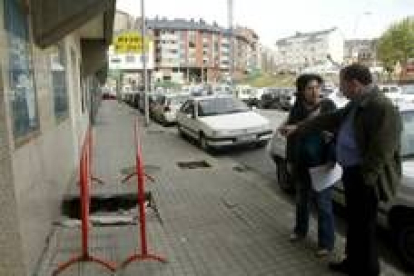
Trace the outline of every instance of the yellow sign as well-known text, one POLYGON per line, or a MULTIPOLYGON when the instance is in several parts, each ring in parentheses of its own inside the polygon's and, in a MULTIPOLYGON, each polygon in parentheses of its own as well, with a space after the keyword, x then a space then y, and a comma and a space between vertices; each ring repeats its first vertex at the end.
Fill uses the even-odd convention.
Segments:
MULTIPOLYGON (((143 52, 142 41, 142 36, 137 33, 123 33, 115 38, 113 44, 115 53, 120 54, 128 53, 139 54, 143 52)), ((147 37, 144 38, 145 52, 149 52, 149 45, 150 39, 147 37)))

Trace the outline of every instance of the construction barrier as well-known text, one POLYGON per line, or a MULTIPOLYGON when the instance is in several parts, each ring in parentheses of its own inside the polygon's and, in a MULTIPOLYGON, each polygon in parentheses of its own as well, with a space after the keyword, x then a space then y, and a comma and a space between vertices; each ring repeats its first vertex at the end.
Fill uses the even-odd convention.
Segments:
POLYGON ((90 203, 89 188, 92 178, 92 173, 91 175, 93 150, 92 139, 92 129, 89 127, 87 131, 84 143, 82 147, 79 169, 80 194, 81 210, 81 220, 82 242, 82 250, 81 254, 59 265, 52 275, 57 275, 75 263, 84 262, 94 262, 99 264, 113 272, 116 270, 116 265, 110 262, 94 257, 89 254, 89 246, 88 242, 89 232, 89 207, 90 203))
POLYGON ((135 159, 135 173, 133 173, 137 175, 138 199, 139 216, 140 230, 140 234, 139 236, 141 248, 141 252, 138 254, 134 254, 129 257, 121 264, 121 268, 125 268, 129 264, 134 261, 155 260, 166 264, 167 260, 162 257, 148 253, 147 243, 146 228, 145 200, 145 176, 147 176, 144 171, 142 153, 140 140, 138 128, 139 126, 138 119, 136 119, 134 126, 134 138, 136 154, 135 159))

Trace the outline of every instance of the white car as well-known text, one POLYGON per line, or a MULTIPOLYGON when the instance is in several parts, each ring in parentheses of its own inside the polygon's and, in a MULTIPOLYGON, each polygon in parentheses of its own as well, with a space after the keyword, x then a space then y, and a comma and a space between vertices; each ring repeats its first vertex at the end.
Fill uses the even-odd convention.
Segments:
POLYGON ((398 99, 400 99, 402 90, 398 85, 389 84, 387 85, 378 85, 379 90, 383 93, 395 103, 397 103, 398 99))
POLYGON ((152 118, 162 124, 167 125, 176 123, 176 114, 179 109, 182 105, 190 96, 187 94, 166 94, 164 95, 158 95, 154 101, 153 107, 151 108, 151 112, 152 118))
POLYGON ((248 108, 245 103, 231 96, 216 95, 214 96, 204 96, 191 99, 186 102, 177 113, 177 125, 179 133, 183 136, 187 136, 199 141, 200 146, 205 150, 242 144, 257 144, 263 147, 272 136, 272 131, 267 119, 248 108))
POLYGON ((401 91, 398 98, 398 102, 403 103, 403 102, 410 103, 414 103, 414 84, 409 84, 411 85, 402 85, 401 87, 401 91))
POLYGON ((327 98, 331 99, 335 104, 337 108, 341 108, 345 106, 349 101, 343 94, 339 89, 335 89, 334 91, 327 96, 327 98))
MULTIPOLYGON (((402 117, 403 125, 403 132, 401 138, 401 152, 403 163, 403 175, 401 183, 398 187, 396 197, 389 202, 380 202, 378 212, 378 223, 387 229, 391 230, 394 235, 399 255, 408 266, 414 267, 414 104, 403 103, 398 105, 402 117)), ((276 132, 270 141, 268 150, 272 158, 276 164, 277 180, 280 187, 284 190, 290 192, 294 191, 294 186, 292 182, 291 167, 285 160, 286 143, 286 139, 276 132)), ((345 204, 342 184, 338 183, 335 187, 333 197, 335 202, 341 205, 345 204)))

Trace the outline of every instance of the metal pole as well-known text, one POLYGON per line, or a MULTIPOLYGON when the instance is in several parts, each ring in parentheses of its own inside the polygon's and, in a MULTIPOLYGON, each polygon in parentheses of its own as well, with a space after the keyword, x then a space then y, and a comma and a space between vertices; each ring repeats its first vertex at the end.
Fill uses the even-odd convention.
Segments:
POLYGON ((230 45, 230 55, 229 72, 231 83, 232 85, 233 83, 234 63, 234 50, 233 31, 233 0, 228 0, 228 19, 229 29, 230 35, 229 33, 230 45))
POLYGON ((145 122, 145 126, 149 126, 150 122, 149 117, 149 111, 148 80, 147 72, 146 49, 145 44, 146 28, 145 11, 144 0, 141 0, 141 28, 142 50, 142 56, 144 87, 144 104, 145 122))

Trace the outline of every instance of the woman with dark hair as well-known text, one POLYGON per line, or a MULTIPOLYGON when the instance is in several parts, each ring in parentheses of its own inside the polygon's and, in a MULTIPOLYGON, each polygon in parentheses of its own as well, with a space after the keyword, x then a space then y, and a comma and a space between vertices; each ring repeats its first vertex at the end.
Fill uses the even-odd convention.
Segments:
MULTIPOLYGON (((303 136, 293 135, 288 137, 286 154, 288 162, 292 164, 293 174, 296 187, 296 217, 294 230, 290 237, 290 241, 294 242, 303 239, 307 234, 309 226, 309 216, 310 212, 309 207, 312 197, 316 198, 318 217, 318 249, 316 255, 320 257, 326 256, 333 250, 335 235, 331 195, 331 188, 325 188, 324 190, 317 192, 313 190, 309 170, 310 167, 318 166, 333 161, 332 146, 331 136, 327 133, 317 132, 313 132, 303 136)), ((328 99, 321 99, 320 93, 323 80, 321 76, 314 74, 303 74, 297 78, 296 83, 297 90, 295 103, 290 112, 287 120, 285 124, 290 125, 312 118, 320 114, 334 111, 336 108, 334 103, 328 99)))

